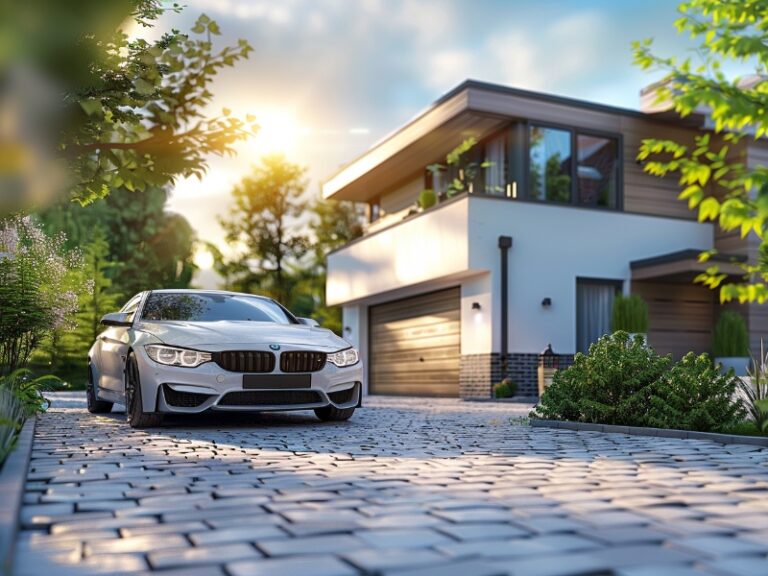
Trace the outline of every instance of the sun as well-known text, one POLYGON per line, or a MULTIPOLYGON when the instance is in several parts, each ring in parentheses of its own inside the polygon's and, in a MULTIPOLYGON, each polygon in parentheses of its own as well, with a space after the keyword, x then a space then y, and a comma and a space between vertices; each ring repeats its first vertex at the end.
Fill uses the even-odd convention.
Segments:
POLYGON ((294 113, 288 110, 280 109, 263 109, 256 112, 256 123, 259 127, 256 135, 249 139, 247 145, 248 153, 258 156, 275 153, 281 153, 287 156, 294 155, 301 139, 309 133, 309 128, 302 126, 294 113))

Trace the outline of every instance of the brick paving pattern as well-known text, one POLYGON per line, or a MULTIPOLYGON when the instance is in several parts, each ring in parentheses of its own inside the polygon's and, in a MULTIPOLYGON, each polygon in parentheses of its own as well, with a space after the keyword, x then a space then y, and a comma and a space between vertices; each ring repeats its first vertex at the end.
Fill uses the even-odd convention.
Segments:
POLYGON ((746 445, 720 445, 709 442, 529 428, 514 421, 528 409, 509 404, 373 397, 348 423, 321 424, 309 413, 258 416, 228 415, 173 420, 168 427, 136 432, 124 423, 122 414, 91 416, 75 403, 61 403, 38 421, 26 489, 15 576, 153 573, 167 575, 202 576, 398 574, 404 576, 562 576, 566 575, 667 576, 768 576, 768 450, 746 445))

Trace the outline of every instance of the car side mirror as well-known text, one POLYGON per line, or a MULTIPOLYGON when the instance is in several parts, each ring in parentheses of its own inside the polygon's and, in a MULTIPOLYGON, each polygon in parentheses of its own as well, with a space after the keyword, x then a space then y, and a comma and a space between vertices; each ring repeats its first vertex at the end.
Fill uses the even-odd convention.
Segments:
POLYGON ((126 327, 132 325, 132 321, 128 319, 128 313, 115 312, 117 313, 109 313, 104 315, 100 320, 100 324, 107 326, 121 326, 126 327))
POLYGON ((300 323, 311 327, 320 327, 320 324, 315 320, 311 318, 308 318, 300 317, 298 318, 297 318, 300 323))

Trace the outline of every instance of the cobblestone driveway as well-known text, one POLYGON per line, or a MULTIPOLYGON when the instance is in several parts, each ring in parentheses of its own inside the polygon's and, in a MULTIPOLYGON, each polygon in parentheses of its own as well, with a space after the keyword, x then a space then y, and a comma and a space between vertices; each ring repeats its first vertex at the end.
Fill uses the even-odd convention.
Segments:
POLYGON ((308 414, 175 420, 166 428, 134 432, 123 423, 123 414, 93 417, 80 408, 56 408, 38 420, 15 567, 18 575, 150 572, 191 576, 207 575, 334 576, 372 574, 463 576, 537 576, 575 574, 637 576, 768 575, 768 451, 749 446, 722 446, 706 442, 539 429, 510 424, 510 418, 528 411, 514 405, 409 399, 373 398, 346 424, 321 424, 308 414))

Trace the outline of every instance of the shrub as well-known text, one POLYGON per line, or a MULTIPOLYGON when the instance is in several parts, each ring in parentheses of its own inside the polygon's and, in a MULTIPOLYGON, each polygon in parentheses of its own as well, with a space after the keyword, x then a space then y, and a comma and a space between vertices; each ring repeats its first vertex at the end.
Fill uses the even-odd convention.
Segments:
POLYGON ((746 414, 742 402, 733 399, 740 382, 731 371, 724 375, 713 365, 710 357, 706 354, 696 355, 691 351, 651 386, 650 403, 646 418, 647 425, 662 428, 674 428, 707 432, 711 431, 718 432, 743 420, 746 414))
POLYGON ((761 353, 759 362, 752 358, 751 368, 748 372, 750 377, 749 381, 739 379, 739 391, 756 433, 764 434, 768 433, 768 356, 765 352, 763 342, 761 338, 761 353))
POLYGON ((517 384, 513 381, 507 378, 499 382, 494 385, 494 398, 507 398, 515 396, 517 392, 517 384))
POLYGON ((573 365, 555 374, 552 383, 543 394, 539 406, 531 413, 532 417, 606 424, 674 428, 703 431, 721 431, 739 423, 746 415, 742 401, 735 396, 740 381, 730 372, 724 376, 713 365, 709 356, 690 353, 676 364, 672 363, 670 355, 660 356, 652 349, 645 346, 641 335, 631 339, 627 333, 621 331, 602 338, 590 347, 589 355, 577 354, 573 365))
POLYGON ((648 310, 647 305, 643 299, 637 295, 632 295, 628 296, 618 295, 614 302, 612 314, 612 331, 625 331, 631 333, 646 333, 648 329, 648 310))
POLYGON ((545 391, 531 417, 622 425, 642 425, 649 401, 649 387, 663 376, 671 364, 671 356, 660 356, 645 344, 641 335, 631 338, 627 332, 619 331, 611 335, 604 336, 591 346, 587 355, 577 353, 571 366, 554 374, 553 382, 545 391))
POLYGON ((418 204, 421 209, 427 209, 433 206, 437 203, 437 196, 434 190, 430 189, 425 189, 420 192, 418 199, 418 204))
POLYGON ((732 311, 723 311, 720 316, 715 326, 713 334, 713 353, 715 357, 744 357, 749 355, 748 334, 745 322, 743 318, 739 313, 732 311))
POLYGON ((16 435, 19 430, 24 419, 23 405, 15 395, 9 390, 0 388, 0 465, 13 447, 16 435))

